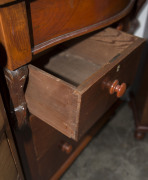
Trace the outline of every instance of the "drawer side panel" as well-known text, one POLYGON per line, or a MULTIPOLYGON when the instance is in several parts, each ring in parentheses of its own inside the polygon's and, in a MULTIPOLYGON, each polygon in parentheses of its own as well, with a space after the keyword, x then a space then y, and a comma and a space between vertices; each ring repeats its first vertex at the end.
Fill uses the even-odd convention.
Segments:
POLYGON ((75 93, 75 89, 74 89, 70 86, 67 84, 62 82, 60 79, 56 78, 49 74, 31 65, 29 65, 29 81, 25 95, 29 111, 33 114, 41 119, 45 122, 61 132, 69 137, 75 137, 75 128, 76 124, 75 124, 77 108, 78 97, 75 93))

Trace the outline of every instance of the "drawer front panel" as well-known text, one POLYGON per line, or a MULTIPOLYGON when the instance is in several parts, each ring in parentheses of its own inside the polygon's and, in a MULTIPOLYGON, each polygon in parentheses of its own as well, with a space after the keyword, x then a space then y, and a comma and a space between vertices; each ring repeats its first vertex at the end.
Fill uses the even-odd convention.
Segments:
POLYGON ((134 51, 124 59, 123 59, 116 65, 104 76, 100 79, 95 82, 92 86, 83 93, 81 102, 79 126, 78 135, 78 140, 96 121, 96 120, 100 118, 113 104, 117 99, 117 95, 116 93, 112 94, 109 93, 109 89, 108 84, 112 84, 115 80, 119 80, 119 84, 123 83, 127 83, 126 84, 128 88, 132 83, 137 69, 137 66, 139 62, 140 55, 139 51, 140 51, 140 47, 139 50, 134 51), (133 65, 133 61, 134 59, 134 63, 133 65))
MULTIPOLYGON (((63 41, 66 39, 71 38, 94 30, 100 28, 98 27, 103 27, 116 21, 127 14, 131 8, 133 4, 134 0, 115 0, 117 1, 111 0, 105 0, 107 1, 99 0, 84 0, 86 1, 78 0, 35 0, 37 1, 32 1, 30 5, 31 9, 32 26, 33 30, 34 45, 38 45, 44 42, 44 48, 46 45, 50 45, 63 41)), ((41 44, 39 48, 43 48, 41 44)))
POLYGON ((35 116, 31 116, 30 119, 30 123, 32 131, 33 140, 35 152, 36 152, 36 156, 38 164, 38 167, 40 174, 43 180, 50 179, 53 175, 69 157, 74 151, 76 149, 77 143, 63 135, 59 132, 54 129, 50 126, 49 126, 45 123, 36 117, 35 116), (65 143, 69 146, 71 147, 67 147, 67 148, 67 150, 67 151, 61 148, 63 147, 65 143), (70 149, 68 149, 68 148, 72 148, 70 149))
MULTIPOLYGON (((42 120, 67 136, 76 140, 80 139, 87 131, 111 106, 117 99, 117 93, 110 95, 109 90, 112 84, 116 80, 118 80, 120 84, 125 82, 129 87, 133 80, 139 59, 141 50, 144 40, 110 28, 107 29, 80 42, 63 51, 49 60, 44 69, 42 70, 32 65, 29 66, 29 81, 26 93, 26 99, 29 111, 42 120)), ((38 61, 40 62, 44 57, 38 61)))

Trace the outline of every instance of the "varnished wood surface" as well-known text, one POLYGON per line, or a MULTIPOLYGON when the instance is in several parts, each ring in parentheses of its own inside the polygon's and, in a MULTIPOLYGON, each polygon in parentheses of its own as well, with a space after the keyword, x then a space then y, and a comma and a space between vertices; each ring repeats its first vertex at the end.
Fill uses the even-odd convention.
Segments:
POLYGON ((61 134, 61 133, 57 131, 50 126, 49 126, 45 123, 36 117, 35 116, 31 116, 30 118, 30 122, 33 136, 33 142, 35 150, 37 161, 38 168, 40 175, 41 179, 47 180, 45 179, 50 179, 51 177, 61 166, 69 157, 74 151, 77 145, 77 143, 61 134), (65 143, 69 143, 72 147, 73 148, 71 152, 68 155, 67 153, 62 151, 62 145, 65 143))
POLYGON ((15 163, 13 159, 13 156, 12 156, 10 148, 5 135, 4 133, 2 137, 0 137, 0 178, 3 180, 15 180, 19 178, 18 173, 16 168, 15 163))
POLYGON ((78 136, 80 137, 88 130, 90 126, 96 122, 96 117, 99 118, 103 115, 104 111, 105 113, 117 99, 116 94, 110 95, 108 95, 108 89, 104 88, 103 87, 103 91, 100 87, 102 86, 102 82, 108 83, 109 81, 113 83, 114 79, 118 79, 121 83, 124 82, 128 85, 127 86, 131 85, 132 82, 135 74, 136 72, 137 64, 139 59, 135 59, 137 55, 137 53, 131 53, 131 54, 120 62, 103 77, 97 82, 95 82, 93 86, 89 88, 86 92, 83 93, 81 102, 80 119, 79 128, 78 132, 79 132, 78 136), (130 67, 132 67, 133 66, 133 62, 132 59, 134 59, 134 65, 135 67, 132 68, 132 73, 130 67), (120 66, 120 71, 117 73, 118 66, 120 66), (125 72, 126 70, 127 74, 125 72))
POLYGON ((7 69, 4 70, 5 74, 5 76, 9 91, 13 105, 12 116, 13 117, 15 113, 17 120, 18 121, 14 123, 16 124, 14 125, 16 129, 20 129, 27 124, 27 108, 25 99, 24 94, 24 88, 26 80, 28 73, 28 67, 26 66, 24 66, 14 71, 11 71, 7 69))
POLYGON ((7 6, 9 3, 16 2, 16 0, 1 0, 0 2, 0 6, 4 6, 3 5, 7 6))
POLYGON ((34 45, 35 46, 33 52, 35 54, 44 50, 54 45, 62 42, 68 39, 85 34, 89 32, 106 26, 120 19, 126 15, 131 9, 135 0, 115 0, 117 1, 111 0, 105 0, 107 1, 99 0, 88 0, 84 1, 78 0, 60 0, 62 1, 54 0, 37 0, 30 3, 30 10, 32 22, 33 37, 34 45))
POLYGON ((59 178, 70 165, 79 154, 86 146, 93 137, 104 124, 105 122, 109 120, 110 116, 114 113, 116 108, 120 106, 120 101, 114 105, 100 120, 79 142, 76 142, 66 137, 59 132, 36 117, 32 115, 30 117, 30 122, 31 126, 33 143, 34 145, 37 162, 38 170, 40 174, 41 179, 47 180, 52 179, 54 180, 59 178), (63 152, 61 148, 64 143, 67 143, 71 145, 73 149, 72 150, 69 154, 63 152))
POLYGON ((135 137, 140 140, 144 138, 146 132, 147 134, 148 130, 148 83, 146 83, 148 78, 148 57, 147 48, 148 46, 145 46, 145 51, 144 55, 146 56, 142 57, 145 59, 144 64, 143 73, 140 79, 138 90, 135 96, 132 97, 131 105, 133 110, 135 121, 135 127, 136 125, 135 132, 135 137))
MULTIPOLYGON (((26 15, 24 3, 22 9, 18 5, 14 3, 9 10, 9 6, 5 9, 3 8, 1 12, 1 35, 2 49, 4 49, 0 55, 4 54, 4 59, 7 60, 5 51, 9 46, 12 41, 7 39, 12 39, 14 43, 13 36, 14 34, 14 38, 19 44, 13 44, 8 52, 13 51, 8 55, 12 55, 16 61, 15 61, 13 65, 13 59, 8 59, 8 63, 7 67, 12 70, 13 70, 31 61, 31 54, 30 41, 28 37, 28 25, 26 19, 26 15), (3 29, 5 30, 9 26, 14 27, 15 33, 10 32, 10 38, 5 35, 3 29), (19 21, 22 17, 20 14, 20 8, 22 11, 24 22, 20 33, 18 24, 23 23, 19 21), (24 34, 22 32, 23 27, 25 30, 26 35, 22 38, 20 34, 24 34), (23 53, 22 56, 17 52, 19 47, 23 53), (15 57, 13 56, 13 52, 18 55, 15 57), (12 15, 8 13, 11 12, 12 7, 13 11, 12 15), (15 30, 15 26, 14 21, 16 24, 17 30, 15 30), (13 22, 12 26, 10 22, 13 22), (17 49, 13 48, 17 46, 17 49), (27 46, 27 52, 25 49, 27 46), (11 19, 13 21, 8 21, 11 19), (23 42, 20 40, 23 39, 23 42), (19 9, 18 11, 15 9, 19 9), (16 17, 17 14, 17 19, 16 17), (29 46, 28 44, 29 41, 29 46)), ((16 139, 18 147, 20 153, 20 157, 24 160, 22 160, 25 174, 25 177, 35 179, 42 179, 42 173, 45 178, 46 172, 50 172, 49 171, 48 164, 50 160, 48 152, 48 148, 50 148, 47 137, 47 142, 43 142, 43 148, 38 145, 34 146, 34 140, 31 135, 31 127, 27 124, 26 128, 21 131, 15 132, 16 139), (47 155, 47 158, 42 156, 47 155), (36 152, 36 147, 38 148, 36 152), (39 165, 37 165, 39 161, 39 165)), ((48 40, 38 45, 38 44, 34 47, 33 52, 34 54, 44 50, 58 43, 72 38, 83 34, 97 29, 105 26, 116 21, 127 14, 130 10, 132 6, 132 2, 127 8, 123 8, 122 13, 117 14, 110 19, 107 19, 110 21, 104 21, 98 24, 94 24, 80 29, 80 31, 73 31, 71 34, 67 33, 63 36, 58 36, 58 38, 55 38, 48 41, 48 40)), ((7 0, 3 0, 2 3, 7 3, 7 0)), ((39 8, 45 5, 41 3, 39 8)), ((50 23, 47 23, 44 27, 47 25, 50 26, 50 23)), ((86 85, 91 85, 90 81, 86 85)), ((89 79, 95 81, 95 78, 89 79)), ((56 163, 60 163, 55 161, 55 166, 56 168, 56 163)), ((79 89, 83 91, 83 87, 79 89)), ((36 137, 36 145, 38 139, 36 137)), ((53 3, 55 1, 49 1, 53 3)), ((44 17, 47 17, 46 13, 44 17)), ((70 33, 71 31, 73 29, 70 29, 70 33)), ((5 63, 6 66, 6 61, 4 61, 5 63)), ((48 11, 47 15, 49 15, 48 11)), ((56 169, 55 167, 54 173, 56 169)), ((125 3, 125 1, 122 2, 125 3)), ((9 28, 12 29, 14 28, 9 28)), ((54 157, 53 160, 54 162, 54 157)))
POLYGON ((139 121, 140 125, 144 125, 148 126, 148 83, 146 83, 148 79, 148 55, 147 53, 145 65, 143 72, 145 73, 143 73, 141 81, 139 85, 139 90, 136 97, 135 98, 136 104, 139 116, 139 121))
POLYGON ((0 8, 0 23, 1 53, 3 57, 3 61, 1 61, 1 65, 5 66, 10 70, 14 70, 21 66, 26 64, 32 60, 31 45, 33 49, 32 51, 34 55, 41 52, 50 47, 77 36, 102 28, 120 19, 126 15, 130 11, 134 4, 134 0, 124 0, 126 1, 118 0, 119 1, 108 0, 104 3, 102 0, 98 1, 95 0, 91 1, 88 0, 84 2, 79 0, 63 0, 59 1, 45 0, 39 0, 28 2, 26 7, 25 2, 17 2, 9 0, 2 0, 0 8))
POLYGON ((93 138, 99 131, 104 125, 114 114, 116 110, 120 106, 121 102, 119 99, 109 110, 109 112, 108 110, 106 114, 101 117, 101 118, 88 132, 81 140, 79 144, 78 144, 76 149, 74 151, 70 156, 58 170, 52 177, 51 180, 55 180, 60 179, 61 176, 73 162, 76 158, 83 150, 93 138))
POLYGON ((7 7, 0 7, 0 44, 1 62, 0 62, 2 66, 6 67, 11 70, 17 69, 19 67, 31 61, 32 58, 30 40, 28 26, 28 22, 27 18, 25 2, 20 2, 7 7))
POLYGON ((10 76, 7 77, 9 82, 8 83, 8 87, 6 87, 6 83, 3 79, 2 77, 2 73, 1 72, 1 77, 3 81, 1 84, 5 88, 2 88, 3 92, 2 91, 3 95, 5 106, 7 109, 8 114, 7 114, 11 128, 11 131, 6 125, 7 129, 7 137, 9 137, 9 141, 10 143, 11 149, 13 152, 16 163, 17 168, 20 173, 21 171, 21 167, 19 166, 17 153, 16 152, 16 147, 18 152, 22 167, 23 175, 21 173, 21 179, 23 180, 23 176, 24 174, 24 179, 35 180, 41 179, 40 178, 38 174, 37 164, 36 162, 35 153, 32 141, 32 139, 30 127, 28 121, 25 121, 25 126, 22 127, 24 128, 18 129, 17 123, 16 123, 19 119, 18 117, 22 117, 23 119, 27 119, 27 114, 24 107, 21 105, 26 105, 23 103, 21 103, 23 98, 23 87, 21 87, 25 81, 25 74, 23 74, 23 69, 26 67, 22 67, 16 72, 14 72, 14 71, 9 74, 10 76), (19 111, 17 118, 14 109, 15 105, 19 106, 19 102, 21 107, 20 112, 19 111), (15 145, 11 132, 12 129, 13 134, 15 138, 15 145), (21 93, 22 97, 20 99, 19 95, 21 89, 21 93), (15 86, 16 84, 15 83, 17 82, 17 86, 15 86), (13 73, 13 75, 10 75, 11 73, 13 73), (8 92, 10 89, 10 95, 9 92, 8 92), (14 102, 14 107, 13 105, 14 102))
MULTIPOLYGON (((48 73, 33 66, 29 66, 29 81, 26 93, 26 100, 30 112, 61 132, 71 138, 78 139, 95 123, 98 118, 102 116, 105 112, 117 99, 115 95, 109 95, 108 83, 112 82, 117 78, 121 84, 124 82, 128 85, 130 85, 134 76, 139 58, 139 53, 144 40, 110 28, 99 33, 71 47, 63 52, 59 55, 53 57, 54 61, 52 61, 50 70, 50 60, 48 63, 43 69, 47 71, 52 72, 55 76, 48 73), (96 64, 96 68, 98 65, 98 70, 92 73, 88 73, 87 77, 81 77, 84 73, 80 73, 80 78, 78 77, 78 82, 81 78, 83 80, 76 87, 73 83, 73 75, 69 74, 73 71, 66 71, 70 68, 75 68, 77 73, 77 64, 75 65, 70 63, 65 65, 62 59, 72 58, 75 57, 74 61, 81 60, 86 62, 84 63, 90 62, 96 64), (59 66, 58 61, 62 60, 63 64, 59 66), (55 65, 55 69, 53 69, 53 64, 55 65), (89 43, 92 46, 88 46, 89 43), (63 73, 65 73, 63 77, 63 73)), ((79 66, 79 71, 81 72, 83 67, 79 66)), ((65 63, 68 63, 67 59, 65 63)))
POLYGON ((3 133, 5 124, 3 116, 1 110, 0 113, 0 138, 3 133))
POLYGON ((19 179, 24 180, 24 176, 23 175, 22 170, 16 149, 14 141, 8 120, 6 114, 1 96, 0 94, 0 126, 2 126, 2 129, 0 129, 0 179, 5 180, 10 180, 10 179, 14 180, 19 179))
POLYGON ((29 79, 30 83, 28 84, 27 89, 26 96, 25 94, 27 104, 30 111, 32 113, 41 119, 44 119, 47 124, 51 119, 51 126, 54 127, 65 134, 69 134, 74 137, 76 133, 72 130, 75 129, 75 125, 73 122, 76 118, 78 96, 74 93, 75 89, 67 84, 63 82, 51 75, 39 70, 33 66, 29 65, 29 74, 30 78, 29 79), (39 76, 38 81, 34 80, 39 76), (44 87, 47 91, 48 92, 43 91, 44 87), (34 88, 34 86, 36 90, 37 91, 33 92, 34 88), (39 108, 41 110, 36 110, 39 108), (40 99, 38 102, 38 98, 40 99))
MULTIPOLYGON (((33 135, 33 140, 35 147, 37 160, 39 160, 43 158, 46 154, 49 154, 50 157, 51 155, 50 156, 49 150, 50 152, 51 148, 54 153, 54 148, 56 146, 59 150, 59 152, 62 152, 62 148, 61 150, 63 143, 64 143, 68 141, 75 149, 76 144, 77 143, 72 140, 71 140, 62 134, 58 131, 53 128, 42 121, 38 118, 33 115, 31 115, 30 118, 30 123, 33 135), (42 137, 41 135, 42 133, 42 137)), ((63 155, 65 154, 64 152, 63 155)), ((58 159, 57 160, 58 162, 58 159)))

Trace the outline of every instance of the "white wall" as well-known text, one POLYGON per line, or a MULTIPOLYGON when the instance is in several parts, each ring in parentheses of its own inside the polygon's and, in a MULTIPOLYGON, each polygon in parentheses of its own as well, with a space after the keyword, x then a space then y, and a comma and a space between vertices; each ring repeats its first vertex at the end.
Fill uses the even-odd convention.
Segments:
POLYGON ((137 36, 142 37, 148 38, 148 0, 147 0, 145 4, 143 6, 138 15, 138 20, 140 24, 140 27, 136 30, 134 34, 137 36))

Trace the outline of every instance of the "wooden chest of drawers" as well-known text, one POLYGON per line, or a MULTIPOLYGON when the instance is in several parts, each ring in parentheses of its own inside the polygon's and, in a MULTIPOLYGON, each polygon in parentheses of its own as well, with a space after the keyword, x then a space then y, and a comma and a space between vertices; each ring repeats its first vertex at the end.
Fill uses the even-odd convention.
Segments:
POLYGON ((1 65, 4 71, 0 74, 2 78, 4 73, 5 77, 1 83, 3 98, 6 102, 7 113, 22 166, 24 177, 28 180, 46 180, 52 178, 59 177, 54 175, 59 168, 61 173, 66 169, 61 166, 67 167, 87 144, 94 134, 94 130, 88 133, 89 129, 97 122, 99 124, 94 126, 96 132, 103 124, 106 120, 99 120, 112 106, 120 96, 124 93, 126 88, 132 83, 136 70, 142 46, 144 40, 124 33, 115 29, 109 28, 90 34, 88 33, 105 27, 119 20, 128 14, 131 10, 134 4, 134 0, 119 0, 115 1, 111 0, 65 0, 46 0, 26 1, 4 0, 0 2, 0 53, 2 58, 1 65), (84 34, 88 35, 78 39, 70 40, 84 34), (71 40, 69 43, 64 41, 71 40), (61 43, 61 45, 54 46, 61 43))

